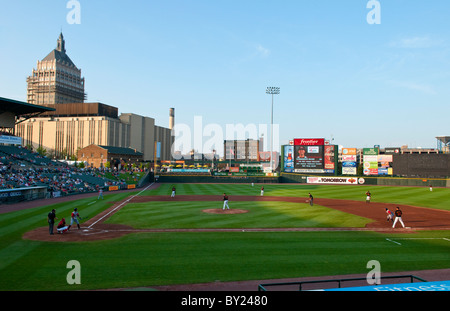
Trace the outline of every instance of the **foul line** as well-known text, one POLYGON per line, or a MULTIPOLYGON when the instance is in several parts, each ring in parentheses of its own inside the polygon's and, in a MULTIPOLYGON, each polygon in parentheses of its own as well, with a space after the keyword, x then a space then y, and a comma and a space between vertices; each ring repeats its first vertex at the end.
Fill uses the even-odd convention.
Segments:
POLYGON ((387 241, 394 243, 398 245, 402 245, 402 244, 396 241, 386 238, 387 241))
POLYGON ((134 198, 138 196, 143 192, 145 191, 153 185, 155 183, 152 183, 144 189, 138 193, 130 197, 125 201, 120 204, 112 210, 105 215, 103 216, 88 227, 86 228, 90 229, 97 223, 109 215, 114 212, 123 205, 127 203, 134 198))
MULTIPOLYGON (((446 238, 396 238, 396 240, 444 240, 450 242, 450 239, 446 238)), ((387 238, 385 239, 388 241, 399 245, 403 245, 401 243, 391 239, 387 238)))

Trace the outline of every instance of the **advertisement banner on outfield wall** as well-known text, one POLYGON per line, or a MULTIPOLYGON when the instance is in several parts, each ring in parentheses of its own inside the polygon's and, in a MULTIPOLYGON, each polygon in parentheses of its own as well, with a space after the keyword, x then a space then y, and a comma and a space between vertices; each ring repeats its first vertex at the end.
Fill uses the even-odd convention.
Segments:
POLYGON ((345 175, 357 175, 357 167, 342 167, 342 174, 345 175))
POLYGON ((284 153, 283 157, 284 163, 284 172, 293 172, 294 170, 294 146, 292 145, 288 145, 284 146, 284 153))
POLYGON ((336 151, 335 145, 325 145, 324 148, 324 169, 332 172, 333 174, 335 170, 336 169, 335 156, 335 149, 336 151))
POLYGON ((357 179, 355 178, 335 177, 307 177, 307 183, 329 184, 357 184, 357 179))
POLYGON ((325 143, 325 139, 323 138, 310 138, 306 139, 302 138, 304 139, 294 139, 294 145, 299 146, 299 145, 304 146, 323 146, 325 143))
POLYGON ((379 149, 377 148, 364 148, 363 151, 363 174, 366 175, 378 175, 378 159, 379 149))
POLYGON ((343 157, 345 155, 355 155, 356 157, 357 153, 357 149, 355 148, 344 148, 342 149, 342 153, 343 157))
POLYGON ((356 162, 357 160, 357 156, 355 155, 342 155, 342 162, 356 162))
POLYGON ((355 148, 343 148, 342 151, 342 174, 345 175, 357 175, 357 149, 355 148))
POLYGON ((363 148, 363 154, 364 156, 369 155, 378 155, 379 153, 379 148, 363 148))

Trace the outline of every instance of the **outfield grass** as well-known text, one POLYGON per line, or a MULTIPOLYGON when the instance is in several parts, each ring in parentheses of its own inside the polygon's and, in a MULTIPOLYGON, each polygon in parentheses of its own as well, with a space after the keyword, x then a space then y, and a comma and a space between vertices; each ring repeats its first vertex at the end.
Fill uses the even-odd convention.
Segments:
MULTIPOLYGON (((372 197, 372 202, 377 202, 401 204, 439 209, 450 210, 450 188, 434 188, 432 192, 426 187, 402 187, 347 185, 346 186, 334 185, 282 184, 264 184, 264 196, 308 197, 309 192, 316 198, 324 198, 365 201, 366 197, 365 193, 370 190, 372 197)), ((216 195, 221 196, 224 192, 230 195, 230 203, 233 199, 233 195, 260 195, 261 184, 251 186, 251 184, 161 184, 158 189, 145 192, 142 195, 170 195, 172 186, 175 186, 177 195, 216 195)))
MULTIPOLYGON (((383 272, 450 268, 450 233, 446 231, 405 234, 386 234, 370 232, 238 232, 180 233, 133 233, 117 239, 105 241, 63 243, 22 240, 23 233, 38 227, 46 226, 47 213, 54 207, 59 218, 69 216, 74 207, 78 207, 81 216, 92 217, 132 193, 114 193, 105 195, 105 200, 96 202, 96 197, 69 202, 52 206, 41 207, 0 215, 0 290, 76 290, 150 286, 221 281, 231 281, 332 275, 368 272, 366 265, 369 260, 379 260, 383 272), (78 260, 81 265, 81 285, 68 285, 65 278, 70 270, 65 267, 69 260, 78 260), (390 241, 401 238, 401 245, 390 241)), ((198 213, 190 219, 186 216, 194 212, 189 207, 173 205, 176 201, 164 207, 169 214, 165 220, 160 207, 137 204, 128 206, 113 217, 111 221, 133 222, 136 227, 170 226, 172 221, 187 226, 197 226, 196 217, 215 216, 198 213), (140 212, 144 216, 160 213, 158 222, 153 222, 152 218, 138 217, 140 212)), ((422 188, 392 187, 373 187, 374 201, 394 199, 412 204, 445 209, 443 204, 448 203, 449 189, 436 189, 430 194, 422 188), (430 199, 430 195, 436 195, 440 200, 430 199)), ((303 196, 310 192, 317 196, 362 200, 367 187, 280 185, 265 185, 266 195, 303 196)), ((241 185, 176 185, 178 194, 221 194, 225 191, 231 195, 230 204, 239 204, 232 201, 232 195, 243 194, 259 195, 259 186, 241 185)), ((263 205, 254 208, 267 214, 256 215, 256 211, 244 215, 258 217, 259 225, 263 222, 270 227, 275 222, 298 223, 309 220, 290 213, 288 205, 284 211, 262 201, 263 205)), ((170 194, 171 185, 163 185, 157 190, 150 190, 146 194, 170 194)), ((208 221, 208 226, 224 226, 223 220, 208 221)), ((325 218, 310 224, 319 226, 327 222, 325 218)), ((251 225, 251 218, 234 223, 251 225)))
POLYGON ((129 204, 113 215, 106 223, 124 224, 138 229, 161 228, 165 229, 174 228, 192 229, 197 228, 295 228, 308 227, 312 228, 359 227, 365 227, 371 220, 315 204, 313 209, 309 204, 304 204, 285 202, 234 202, 230 203, 232 209, 239 209, 248 211, 247 213, 226 215, 205 213, 203 209, 211 209, 222 208, 222 202, 200 201, 193 201, 189 202, 153 202, 129 204))

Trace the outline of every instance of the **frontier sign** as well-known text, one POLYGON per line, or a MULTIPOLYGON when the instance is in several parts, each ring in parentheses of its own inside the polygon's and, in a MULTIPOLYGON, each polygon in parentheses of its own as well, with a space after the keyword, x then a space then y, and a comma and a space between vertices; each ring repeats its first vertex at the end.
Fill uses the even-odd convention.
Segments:
POLYGON ((308 146, 323 146, 325 143, 325 139, 321 138, 323 139, 294 139, 294 145, 299 146, 299 145, 308 146))

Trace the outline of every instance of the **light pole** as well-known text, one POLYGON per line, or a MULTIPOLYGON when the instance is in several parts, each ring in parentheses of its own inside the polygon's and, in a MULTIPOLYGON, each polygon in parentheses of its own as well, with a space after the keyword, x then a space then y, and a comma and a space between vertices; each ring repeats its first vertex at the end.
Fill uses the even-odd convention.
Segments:
POLYGON ((271 150, 270 159, 271 163, 270 165, 273 173, 274 170, 273 163, 273 161, 272 163, 273 157, 273 109, 274 95, 276 95, 280 94, 280 88, 278 87, 267 87, 266 92, 266 94, 268 94, 272 95, 271 117, 271 150))

